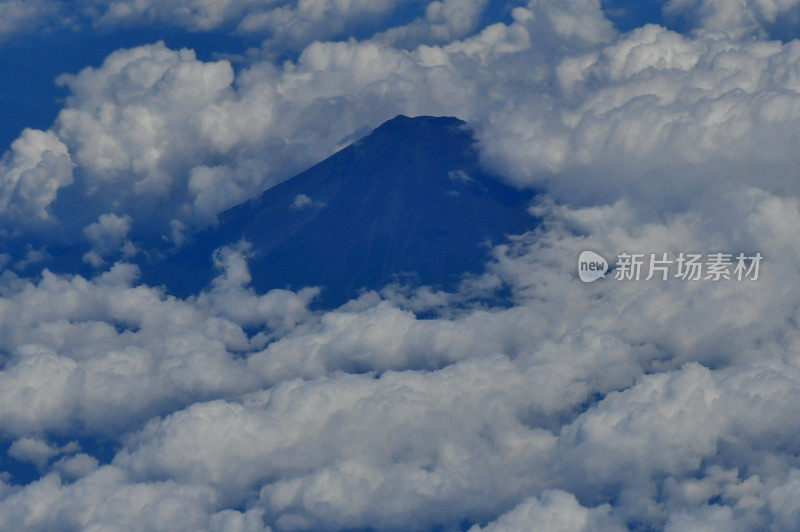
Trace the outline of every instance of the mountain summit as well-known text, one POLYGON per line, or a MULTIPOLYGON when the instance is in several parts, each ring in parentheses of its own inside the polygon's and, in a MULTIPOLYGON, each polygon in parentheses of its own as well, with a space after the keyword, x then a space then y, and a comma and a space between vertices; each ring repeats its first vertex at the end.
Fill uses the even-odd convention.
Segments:
POLYGON ((260 290, 289 287, 322 286, 322 303, 334 306, 357 294, 360 288, 379 288, 398 278, 415 283, 452 287, 463 273, 478 271, 488 257, 487 243, 502 241, 506 235, 521 233, 535 226, 535 220, 525 211, 533 193, 516 190, 487 174, 480 167, 472 133, 464 122, 455 118, 398 116, 375 129, 372 133, 306 171, 221 214, 217 225, 198 234, 191 244, 160 266, 156 280, 145 268, 146 281, 164 283, 176 294, 197 289, 211 279, 210 255, 214 248, 244 239, 253 243, 255 254, 250 263, 254 286, 260 290))

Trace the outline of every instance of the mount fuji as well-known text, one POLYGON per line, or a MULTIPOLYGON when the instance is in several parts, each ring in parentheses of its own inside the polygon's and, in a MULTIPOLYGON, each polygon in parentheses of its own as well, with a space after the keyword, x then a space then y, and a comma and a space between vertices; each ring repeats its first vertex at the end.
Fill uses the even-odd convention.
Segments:
POLYGON ((377 289, 395 280, 444 288, 453 287, 464 273, 479 271, 488 258, 489 245, 534 228, 538 222, 526 211, 534 193, 507 185, 481 168, 472 132, 462 120, 446 117, 416 117, 396 116, 361 139, 304 172, 221 214, 217 224, 195 235, 191 242, 175 253, 143 265, 143 280, 151 284, 164 284, 172 294, 185 295, 201 289, 213 276, 211 255, 216 248, 243 240, 252 243, 253 255, 249 263, 255 289, 322 287, 321 301, 327 306, 338 305, 364 289, 377 289))

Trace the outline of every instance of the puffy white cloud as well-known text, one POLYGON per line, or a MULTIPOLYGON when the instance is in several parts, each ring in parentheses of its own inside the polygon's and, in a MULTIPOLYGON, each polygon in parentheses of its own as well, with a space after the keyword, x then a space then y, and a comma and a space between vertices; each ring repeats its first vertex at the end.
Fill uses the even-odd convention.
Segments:
POLYGON ((426 3, 419 0, 309 0, 289 2, 267 9, 251 10, 238 24, 238 32, 264 34, 269 38, 264 45, 268 50, 272 49, 291 48, 300 49, 312 42, 329 40, 333 38, 346 38, 365 30, 373 32, 379 28, 381 22, 403 8, 408 6, 420 8, 426 3))
POLYGON ((38 264, 51 257, 46 248, 44 247, 38 249, 29 244, 28 244, 24 253, 24 257, 16 262, 13 267, 20 271, 23 271, 30 266, 38 264))
MULTIPOLYGON (((221 250, 214 256, 222 274, 208 291, 187 300, 166 299, 158 290, 132 286, 135 272, 122 264, 92 281, 48 275, 36 285, 8 276, 2 294, 3 350, 12 356, 1 373, 0 430, 43 440, 51 433, 105 434, 121 444, 112 466, 98 469, 88 457, 57 460, 51 468, 76 481, 66 485, 51 473, 6 499, 22 511, 0 510, 7 524, 24 517, 46 529, 57 510, 38 510, 33 501, 42 500, 84 526, 130 517, 104 501, 118 493, 139 493, 144 505, 169 493, 193 524, 211 520, 268 524, 280 530, 356 526, 415 529, 470 520, 501 529, 531 520, 592 529, 642 521, 654 526, 730 521, 743 527, 791 520, 792 457, 784 451, 797 438, 788 421, 795 418, 798 331, 787 324, 800 295, 792 289, 800 215, 794 200, 746 190, 727 198, 715 217, 704 218, 690 212, 643 224, 636 209, 622 202, 612 207, 570 208, 545 201, 534 208, 547 225, 498 249, 487 276, 502 280, 515 295, 513 308, 471 307, 469 298, 440 317, 421 319, 372 293, 333 312, 311 313, 306 307, 314 292, 295 294, 278 291, 259 296, 248 289, 247 244, 221 250), (579 250, 694 249, 702 245, 734 246, 760 236, 769 261, 758 282, 688 284, 603 282, 585 286, 573 273, 579 250), (242 327, 256 326, 269 337, 246 336, 242 327), (110 509, 99 513, 85 509, 97 501, 110 509), (77 500, 73 494, 91 485, 98 488, 77 500), (705 510, 711 500, 720 501, 716 513, 705 510), (739 212, 732 225, 725 212, 739 212)), ((164 510, 160 522, 169 524, 172 514, 164 510)))
POLYGON ((315 293, 312 289, 298 295, 284 290, 259 296, 238 286, 235 294, 225 294, 226 285, 218 285, 198 301, 184 302, 165 296, 161 290, 134 285, 137 268, 120 264, 89 282, 80 277, 64 278, 46 272, 37 286, 7 274, 3 286, 1 330, 3 350, 12 354, 0 376, 0 395, 4 396, 0 424, 5 434, 38 434, 44 431, 72 431, 79 427, 93 434, 112 434, 128 425, 133 418, 146 419, 173 403, 186 404, 199 398, 250 390, 265 379, 252 372, 234 353, 252 349, 250 340, 241 327, 261 326, 263 335, 252 340, 257 349, 267 340, 269 331, 281 331, 302 321, 308 312, 305 305, 315 293), (225 316, 243 320, 239 325, 225 316), (233 309, 233 300, 244 306, 233 309))
POLYGON ((149 425, 127 445, 132 451, 119 454, 114 463, 146 478, 161 474, 187 482, 209 483, 235 502, 251 489, 258 489, 260 502, 287 529, 296 518, 316 527, 376 526, 382 528, 417 529, 432 521, 482 517, 516 493, 542 484, 537 471, 553 443, 553 436, 545 430, 525 428, 516 410, 524 404, 511 367, 499 357, 488 360, 454 366, 431 373, 387 373, 376 379, 370 375, 341 376, 309 382, 287 381, 271 390, 244 398, 244 404, 221 402, 200 404, 149 425), (481 491, 491 485, 494 496, 487 499, 481 491), (407 515, 409 504, 417 508, 417 516, 407 515), (505 379, 480 377, 504 373, 505 379), (190 442, 204 441, 200 447, 190 442))
POLYGON ((595 530, 600 531, 625 530, 618 523, 614 523, 609 517, 610 506, 606 505, 597 508, 589 509, 582 507, 572 494, 557 490, 543 492, 541 499, 535 498, 527 500, 511 511, 501 516, 495 521, 483 528, 476 526, 472 528, 471 532, 485 531, 490 532, 510 532, 527 529, 531 530, 536 529, 552 531, 572 531, 595 530))
MULTIPOLYGON (((48 23, 52 22, 60 12, 61 2, 57 0, 2 0, 0 4, 0 43, 12 36, 31 32, 48 23)), ((63 20, 58 23, 68 22, 63 20)))
POLYGON ((100 253, 106 253, 118 250, 124 243, 131 228, 131 217, 128 215, 118 216, 112 213, 100 215, 97 221, 84 228, 84 234, 91 243, 93 248, 100 253))
POLYGON ((230 93, 233 74, 230 64, 225 61, 201 63, 190 50, 173 51, 160 44, 116 52, 108 57, 100 69, 88 68, 76 75, 62 76, 58 81, 72 91, 68 105, 59 115, 56 129, 61 137, 66 138, 77 163, 90 177, 87 188, 96 189, 104 183, 119 183, 133 194, 168 194, 173 185, 175 166, 191 160, 202 160, 202 151, 214 149, 202 140, 214 142, 219 140, 218 149, 225 150, 224 140, 216 137, 217 131, 209 127, 201 128, 202 117, 200 111, 230 93), (187 135, 194 128, 195 134, 187 135))
POLYGON ((44 441, 32 438, 22 438, 13 442, 9 448, 8 453, 9 456, 18 460, 30 462, 37 466, 41 470, 52 457, 66 453, 73 453, 81 449, 75 441, 62 447, 58 447, 50 444, 44 441))
POLYGON ((0 4, 0 42, 12 36, 64 27, 89 31, 93 27, 106 31, 113 28, 150 25, 181 28, 191 32, 225 31, 249 38, 265 39, 263 49, 271 55, 289 50, 298 51, 314 41, 342 38, 358 34, 372 34, 382 31, 394 17, 408 17, 404 13, 417 11, 425 15, 412 23, 405 37, 408 42, 440 41, 458 37, 473 29, 486 0, 448 0, 444 2, 423 0, 293 0, 289 1, 267 0, 116 0, 109 2, 94 0, 79 0, 68 2, 64 0, 3 0, 0 4))
POLYGON ((750 0, 746 1, 704 0, 670 0, 664 4, 664 12, 669 16, 680 16, 689 20, 696 28, 725 32, 736 38, 756 36, 764 38, 769 35, 792 38, 797 29, 798 17, 800 13, 800 4, 795 0, 750 0))
POLYGON ((414 48, 422 44, 438 44, 447 43, 471 34, 478 26, 480 19, 489 0, 438 0, 427 4, 424 15, 405 25, 393 27, 374 36, 374 40, 390 43, 396 47, 414 48))
POLYGON ((101 529, 154 530, 231 530, 260 531, 269 530, 264 527, 259 512, 242 513, 231 510, 215 513, 216 495, 208 489, 180 485, 173 482, 132 483, 124 472, 111 467, 103 467, 86 477, 71 484, 64 483, 57 473, 52 473, 14 493, 0 502, 0 525, 9 529, 46 530, 101 529))
POLYGON ((81 453, 76 455, 62 458, 53 464, 53 468, 60 474, 62 478, 70 480, 76 480, 86 476, 97 469, 99 465, 98 459, 85 453, 81 453))
POLYGON ((485 157, 497 168, 516 176, 519 181, 541 184, 564 199, 580 202, 611 202, 626 195, 666 210, 687 208, 698 196, 718 195, 727 187, 744 183, 782 194, 798 193, 788 176, 795 165, 793 148, 798 94, 792 74, 798 60, 796 43, 750 42, 737 44, 721 36, 684 37, 654 25, 636 30, 610 46, 563 59, 554 70, 558 88, 554 96, 508 97, 516 103, 490 117, 490 125, 481 131, 485 157))
POLYGON ((377 34, 379 39, 413 48, 420 44, 442 43, 466 36, 476 29, 488 0, 447 0, 441 1, 411 0, 308 0, 301 1, 251 0, 240 1, 174 0, 159 2, 148 0, 118 0, 91 12, 96 25, 111 27, 128 24, 156 23, 181 26, 191 31, 207 31, 217 29, 234 30, 236 34, 266 39, 261 48, 269 55, 289 50, 301 50, 312 42, 346 38, 354 35, 377 34), (407 17, 409 13, 419 12, 420 16, 404 26, 384 28, 393 19, 407 17))
POLYGON ((424 5, 423 0, 357 0, 353 1, 331 0, 282 1, 270 0, 219 1, 203 0, 170 0, 163 2, 148 0, 117 0, 96 10, 95 19, 98 24, 112 26, 128 23, 157 23, 181 26, 192 31, 206 31, 218 28, 235 28, 238 32, 266 35, 276 42, 284 41, 281 46, 301 47, 315 40, 326 40, 357 29, 361 26, 374 27, 406 4, 424 5))
POLYGON ((208 0, 170 0, 159 2, 151 0, 116 0, 112 2, 94 2, 98 7, 96 15, 98 24, 111 26, 123 23, 140 22, 177 24, 194 31, 210 30, 223 25, 235 23, 236 19, 241 18, 249 9, 269 9, 278 3, 274 0, 224 0, 220 1, 208 0))
POLYGON ((11 148, 0 160, 0 216, 13 219, 16 224, 33 225, 49 218, 48 206, 56 199, 59 189, 73 183, 73 165, 66 147, 54 133, 27 129, 12 143, 11 148))

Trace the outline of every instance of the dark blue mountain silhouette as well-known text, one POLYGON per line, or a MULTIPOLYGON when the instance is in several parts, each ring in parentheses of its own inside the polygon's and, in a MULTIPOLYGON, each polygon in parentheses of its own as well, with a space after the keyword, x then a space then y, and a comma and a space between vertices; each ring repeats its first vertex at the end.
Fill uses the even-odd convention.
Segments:
POLYGON ((363 288, 379 288, 399 277, 407 282, 452 287, 465 272, 479 271, 487 259, 488 243, 497 243, 510 234, 519 234, 534 227, 537 221, 525 211, 533 192, 517 190, 488 175, 480 168, 472 134, 465 123, 455 118, 398 116, 375 129, 372 133, 306 171, 221 214, 217 225, 196 235, 192 242, 173 256, 144 267, 144 280, 152 284, 164 284, 177 296, 197 291, 213 277, 210 256, 215 248, 245 239, 253 244, 255 256, 249 261, 255 289, 262 291, 274 288, 321 286, 324 305, 339 305, 363 288))

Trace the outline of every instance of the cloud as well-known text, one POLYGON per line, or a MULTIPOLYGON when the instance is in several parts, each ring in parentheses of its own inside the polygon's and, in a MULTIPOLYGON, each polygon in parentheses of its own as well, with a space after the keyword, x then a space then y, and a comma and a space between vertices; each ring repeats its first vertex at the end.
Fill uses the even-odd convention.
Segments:
POLYGON ((300 50, 314 41, 325 41, 337 38, 346 38, 356 33, 373 32, 381 27, 381 23, 402 9, 414 8, 421 9, 426 3, 419 0, 357 0, 344 2, 333 0, 313 0, 293 2, 269 9, 260 9, 249 12, 238 24, 237 31, 247 34, 252 33, 268 36, 264 46, 267 50, 291 48, 300 50))
POLYGON ((3 0, 0 4, 0 14, 4 15, 0 27, 0 42, 15 36, 63 28, 86 31, 149 26, 180 28, 195 33, 228 32, 249 40, 263 40, 262 51, 271 56, 289 51, 298 52, 312 42, 346 38, 352 35, 370 35, 382 32, 395 20, 407 18, 409 13, 424 13, 403 32, 406 41, 416 43, 449 40, 474 29, 478 22, 477 17, 485 4, 485 0, 449 0, 445 2, 421 0, 384 0, 374 1, 306 0, 302 1, 250 0, 237 1, 181 0, 156 1, 150 0, 117 0, 113 2, 48 0, 3 0))
POLYGON ((262 41, 262 51, 271 56, 289 51, 300 51, 312 42, 346 38, 352 35, 366 35, 381 34, 394 20, 409 18, 409 13, 421 15, 401 30, 389 30, 393 41, 401 40, 410 45, 447 41, 466 35, 478 26, 478 18, 486 4, 486 0, 448 0, 444 1, 410 0, 374 0, 370 1, 310 0, 301 1, 251 0, 238 1, 174 0, 159 2, 151 0, 117 0, 113 2, 46 0, 27 1, 3 0, 0 4, 0 12, 4 15, 0 30, 0 41, 16 36, 65 27, 85 31, 144 26, 175 27, 197 33, 228 32, 251 41, 262 41))
POLYGON ((210 483, 234 502, 254 488, 259 494, 259 503, 278 516, 278 526, 290 527, 291 521, 305 522, 307 526, 403 528, 419 529, 431 521, 481 516, 514 493, 542 482, 534 472, 552 444, 552 435, 542 430, 528 430, 515 418, 513 404, 520 404, 506 390, 517 387, 481 380, 478 376, 498 365, 508 365, 498 359, 455 366, 431 374, 387 373, 377 380, 369 375, 341 376, 309 382, 287 381, 267 392, 247 398, 244 404, 217 402, 200 404, 150 424, 129 445, 130 453, 120 453, 114 463, 146 477, 163 474, 189 482, 210 483), (207 443, 195 453, 182 451, 194 437, 207 443), (486 500, 478 486, 491 485, 495 494, 486 500), (418 515, 410 517, 404 509, 411 505, 417 508, 418 515), (220 438, 222 432, 237 436, 220 438), (486 403, 487 394, 497 397, 486 403), (525 479, 520 468, 529 473, 525 479))
POLYGON ((0 502, 0 522, 4 528, 38 530, 66 530, 78 528, 127 528, 133 530, 186 530, 190 529, 263 531, 269 529, 264 527, 258 512, 243 513, 234 511, 214 512, 215 495, 207 489, 179 485, 173 482, 133 483, 123 472, 111 467, 103 467, 86 477, 70 484, 64 483, 57 473, 52 473, 14 493, 0 502))
POLYGON ((91 224, 84 228, 84 234, 91 243, 94 249, 101 253, 113 252, 120 248, 125 240, 131 228, 131 219, 130 215, 118 216, 112 213, 100 215, 97 222, 91 224))
POLYGON ((424 16, 418 18, 405 25, 392 27, 374 36, 375 40, 392 44, 393 46, 411 49, 423 44, 428 45, 447 43, 470 35, 478 28, 481 16, 487 7, 488 0, 444 0, 431 2, 425 7, 424 16))
POLYGON ((719 0, 670 0, 664 4, 664 11, 668 16, 683 17, 696 27, 706 31, 711 30, 725 32, 735 38, 740 38, 756 36, 763 38, 771 36, 792 39, 797 27, 800 4, 795 0, 780 0, 776 1, 764 0, 727 2, 719 0))
POLYGON ((81 453, 73 456, 61 458, 52 466, 60 475, 63 479, 72 480, 76 480, 87 476, 98 468, 99 464, 97 459, 85 453, 81 453))
MULTIPOLYGON (((233 353, 250 349, 250 341, 241 326, 220 315, 210 302, 232 305, 232 297, 217 290, 203 296, 202 303, 189 304, 167 297, 158 289, 133 285, 137 274, 134 266, 119 264, 90 282, 80 277, 62 278, 45 271, 42 281, 36 286, 6 273, 4 288, 2 332, 3 349, 12 354, 0 376, 0 394, 4 397, 0 420, 3 432, 24 435, 80 430, 93 434, 110 434, 128 425, 132 418, 146 419, 175 401, 186 405, 198 397, 252 389, 259 380, 233 353)), ((313 292, 298 296, 285 291, 259 296, 240 288, 236 293, 242 305, 238 311, 244 325, 279 328, 297 325, 313 292)), ((224 309, 221 313, 234 317, 237 313, 224 309)))
POLYGON ((199 159, 203 136, 223 150, 227 147, 224 138, 216 137, 217 131, 202 126, 204 116, 200 112, 230 93, 234 73, 226 61, 201 63, 190 50, 173 51, 160 44, 116 52, 108 57, 100 69, 88 68, 76 75, 59 77, 59 83, 68 87, 72 93, 67 107, 59 115, 55 128, 61 137, 66 138, 77 163, 85 171, 88 181, 85 186, 90 189, 97 189, 105 184, 118 184, 131 193, 147 196, 167 194, 173 186, 172 166, 195 158, 199 159), (187 136, 189 128, 198 128, 195 134, 187 136), (95 142, 101 135, 105 142, 95 142))
POLYGON ((300 51, 313 42, 343 39, 355 35, 378 35, 379 39, 412 48, 420 44, 444 43, 468 35, 479 26, 479 18, 487 4, 487 0, 451 0, 439 1, 411 0, 358 0, 354 1, 318 0, 279 2, 272 0, 259 0, 212 2, 201 0, 176 0, 165 2, 120 0, 94 14, 94 23, 102 27, 111 27, 134 24, 154 24, 176 25, 195 32, 224 29, 246 37, 263 39, 262 51, 270 56, 287 51, 300 51), (394 20, 408 18, 408 12, 421 14, 408 24, 386 28, 394 20))
POLYGON ((112 26, 135 23, 160 23, 179 25, 193 31, 206 31, 233 23, 251 9, 268 9, 275 4, 274 0, 217 1, 201 0, 170 0, 165 2, 120 0, 97 7, 96 22, 101 25, 112 26))
POLYGON ((314 209, 326 207, 324 202, 317 202, 311 199, 308 195, 304 194, 299 194, 294 197, 291 207, 292 210, 314 209))
POLYGON ((70 185, 73 181, 73 165, 66 147, 53 133, 29 129, 25 129, 19 138, 12 143, 11 148, 0 160, 0 216, 13 219, 15 223, 26 225, 34 225, 50 218, 49 207, 62 187, 70 185))
POLYGON ((573 495, 562 491, 545 491, 540 499, 534 498, 526 501, 511 511, 501 516, 495 521, 483 528, 476 526, 472 528, 470 532, 511 532, 524 529, 536 529, 562 531, 601 530, 605 531, 624 530, 618 523, 614 523, 609 517, 610 506, 604 506, 592 509, 585 508, 580 505, 573 495))
POLYGON ((492 125, 480 131, 487 162, 521 182, 538 183, 568 202, 613 202, 622 195, 668 210, 688 208, 696 196, 718 195, 722 189, 744 183, 778 193, 797 193, 785 178, 793 164, 792 136, 797 92, 789 72, 797 61, 795 45, 772 42, 735 43, 717 35, 687 38, 653 25, 638 29, 614 44, 584 55, 576 55, 560 62, 554 72, 558 81, 557 100, 567 105, 551 107, 546 97, 514 98, 516 104, 491 117, 492 125))
MULTIPOLYGON (((208 291, 185 300, 170 299, 155 289, 135 285, 135 269, 121 264, 91 281, 48 274, 37 284, 7 276, 2 293, 4 351, 12 355, 0 375, 0 430, 39 441, 44 450, 53 434, 106 435, 121 446, 111 465, 96 467, 90 459, 57 460, 41 479, 6 497, 20 511, 0 511, 9 527, 23 516, 45 529, 58 514, 85 525, 132 518, 112 501, 132 492, 145 508, 168 495, 193 524, 225 519, 269 524, 279 530, 337 527, 425 529, 434 524, 482 523, 497 528, 546 519, 557 525, 615 529, 636 520, 654 527, 725 519, 744 528, 791 520, 792 458, 785 451, 796 437, 786 420, 796 417, 792 392, 800 376, 791 362, 798 331, 787 323, 800 294, 791 289, 800 214, 794 201, 755 191, 740 191, 710 218, 687 213, 643 225, 633 205, 575 208, 544 201, 535 207, 546 226, 496 249, 488 272, 511 290, 516 305, 506 309, 467 304, 426 320, 371 293, 333 312, 310 312, 307 305, 313 295, 276 291, 259 296, 248 289, 247 243, 220 250, 214 257, 221 274, 208 291), (643 285, 605 280, 586 286, 575 277, 574 264, 580 250, 691 249, 711 243, 724 247, 746 242, 760 235, 769 266, 755 284, 657 282, 643 285), (36 500, 49 500, 47 511, 37 510, 36 500), (739 212, 732 227, 724 215, 739 212), (73 493, 97 486, 77 500, 73 493), (55 472, 76 480, 65 484, 55 472), (772 461, 787 464, 775 473, 772 461), (719 511, 705 510, 713 499, 719 511)), ((173 514, 163 509, 158 522, 168 527, 173 514)), ((155 527, 152 521, 135 520, 136 526, 155 527)))
MULTIPOLYGON (((49 22, 55 22, 56 15, 60 13, 61 3, 57 0, 2 0, 0 4, 0 43, 16 35, 31 33, 49 22)), ((57 24, 66 24, 68 20, 63 19, 57 24)))
POLYGON ((11 457, 17 460, 31 462, 41 471, 51 458, 58 455, 68 453, 73 453, 81 449, 75 441, 61 447, 51 445, 44 441, 31 438, 22 438, 13 442, 10 447, 7 454, 11 457))

